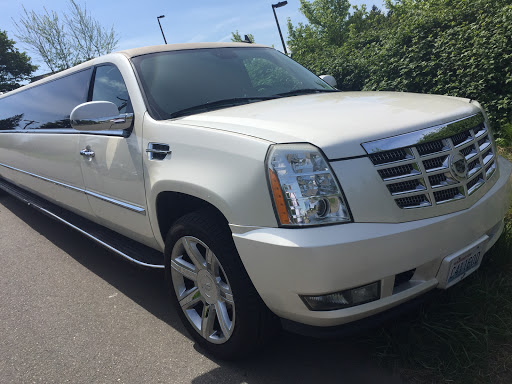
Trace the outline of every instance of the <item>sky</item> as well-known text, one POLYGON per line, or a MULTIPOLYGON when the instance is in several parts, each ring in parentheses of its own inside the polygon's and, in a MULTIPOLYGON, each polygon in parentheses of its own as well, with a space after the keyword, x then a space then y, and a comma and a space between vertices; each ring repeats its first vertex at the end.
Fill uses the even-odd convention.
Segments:
MULTIPOLYGON (((249 33, 253 34, 257 43, 272 46, 282 51, 282 46, 272 11, 271 5, 280 0, 210 0, 178 1, 174 0, 160 1, 141 1, 129 0, 119 1, 99 0, 77 1, 81 4, 86 4, 88 12, 105 27, 113 26, 119 36, 118 50, 158 44, 163 44, 163 40, 156 17, 160 15, 165 15, 161 22, 168 43, 208 42, 217 42, 230 41, 231 33, 238 30, 242 36, 249 33)), ((68 0, 47 0, 43 1, 39 0, 0 0, 0 30, 6 30, 9 37, 15 40, 16 29, 13 20, 19 20, 23 12, 23 6, 28 10, 42 12, 44 7, 49 10, 64 11, 69 9, 68 0)), ((290 18, 293 24, 307 21, 299 10, 300 4, 299 0, 288 0, 288 4, 276 10, 285 40, 287 36, 287 19, 290 18)), ((16 47, 22 51, 27 51, 32 58, 33 63, 41 66, 36 74, 47 73, 48 69, 35 53, 22 44, 17 43, 16 47)), ((352 5, 367 4, 369 9, 374 4, 381 8, 383 0, 351 0, 352 5)))

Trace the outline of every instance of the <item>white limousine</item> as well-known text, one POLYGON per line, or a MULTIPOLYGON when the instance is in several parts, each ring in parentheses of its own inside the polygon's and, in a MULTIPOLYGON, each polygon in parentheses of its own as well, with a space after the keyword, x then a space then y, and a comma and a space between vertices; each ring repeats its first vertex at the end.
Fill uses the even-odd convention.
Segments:
POLYGON ((222 358, 239 357, 265 344, 281 325, 299 332, 333 333, 344 324, 388 310, 435 288, 448 288, 478 269, 485 254, 502 233, 511 193, 511 163, 498 156, 486 113, 475 100, 443 96, 385 92, 339 92, 331 77, 321 79, 275 49, 243 43, 205 43, 146 47, 118 52, 97 58, 0 96, 0 189, 30 203, 33 207, 70 226, 128 260, 142 266, 164 269, 173 304, 193 338, 211 353, 222 358))

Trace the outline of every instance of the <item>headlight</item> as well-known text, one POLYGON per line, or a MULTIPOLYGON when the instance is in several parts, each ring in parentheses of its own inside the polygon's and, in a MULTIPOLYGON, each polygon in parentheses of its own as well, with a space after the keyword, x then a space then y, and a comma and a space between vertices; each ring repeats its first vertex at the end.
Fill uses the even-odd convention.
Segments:
POLYGON ((351 218, 336 178, 323 154, 311 144, 283 144, 272 146, 267 157, 266 167, 268 175, 275 208, 280 225, 289 226, 302 226, 350 222, 351 218))

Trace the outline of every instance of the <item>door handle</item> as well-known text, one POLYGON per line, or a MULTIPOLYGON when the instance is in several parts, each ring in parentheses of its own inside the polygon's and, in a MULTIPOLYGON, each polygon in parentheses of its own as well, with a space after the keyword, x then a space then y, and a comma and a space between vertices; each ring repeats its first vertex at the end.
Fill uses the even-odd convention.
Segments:
POLYGON ((95 152, 90 149, 91 148, 87 148, 80 151, 80 155, 91 158, 95 156, 95 152))

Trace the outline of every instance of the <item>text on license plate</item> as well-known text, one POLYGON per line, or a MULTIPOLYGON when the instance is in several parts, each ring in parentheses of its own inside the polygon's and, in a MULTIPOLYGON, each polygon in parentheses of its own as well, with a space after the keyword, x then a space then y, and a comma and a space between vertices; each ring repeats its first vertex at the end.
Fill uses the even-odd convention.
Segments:
POLYGON ((467 255, 461 259, 451 267, 448 278, 448 283, 452 282, 459 277, 465 275, 469 271, 473 269, 479 265, 481 256, 481 252, 477 251, 476 253, 471 253, 467 255))

